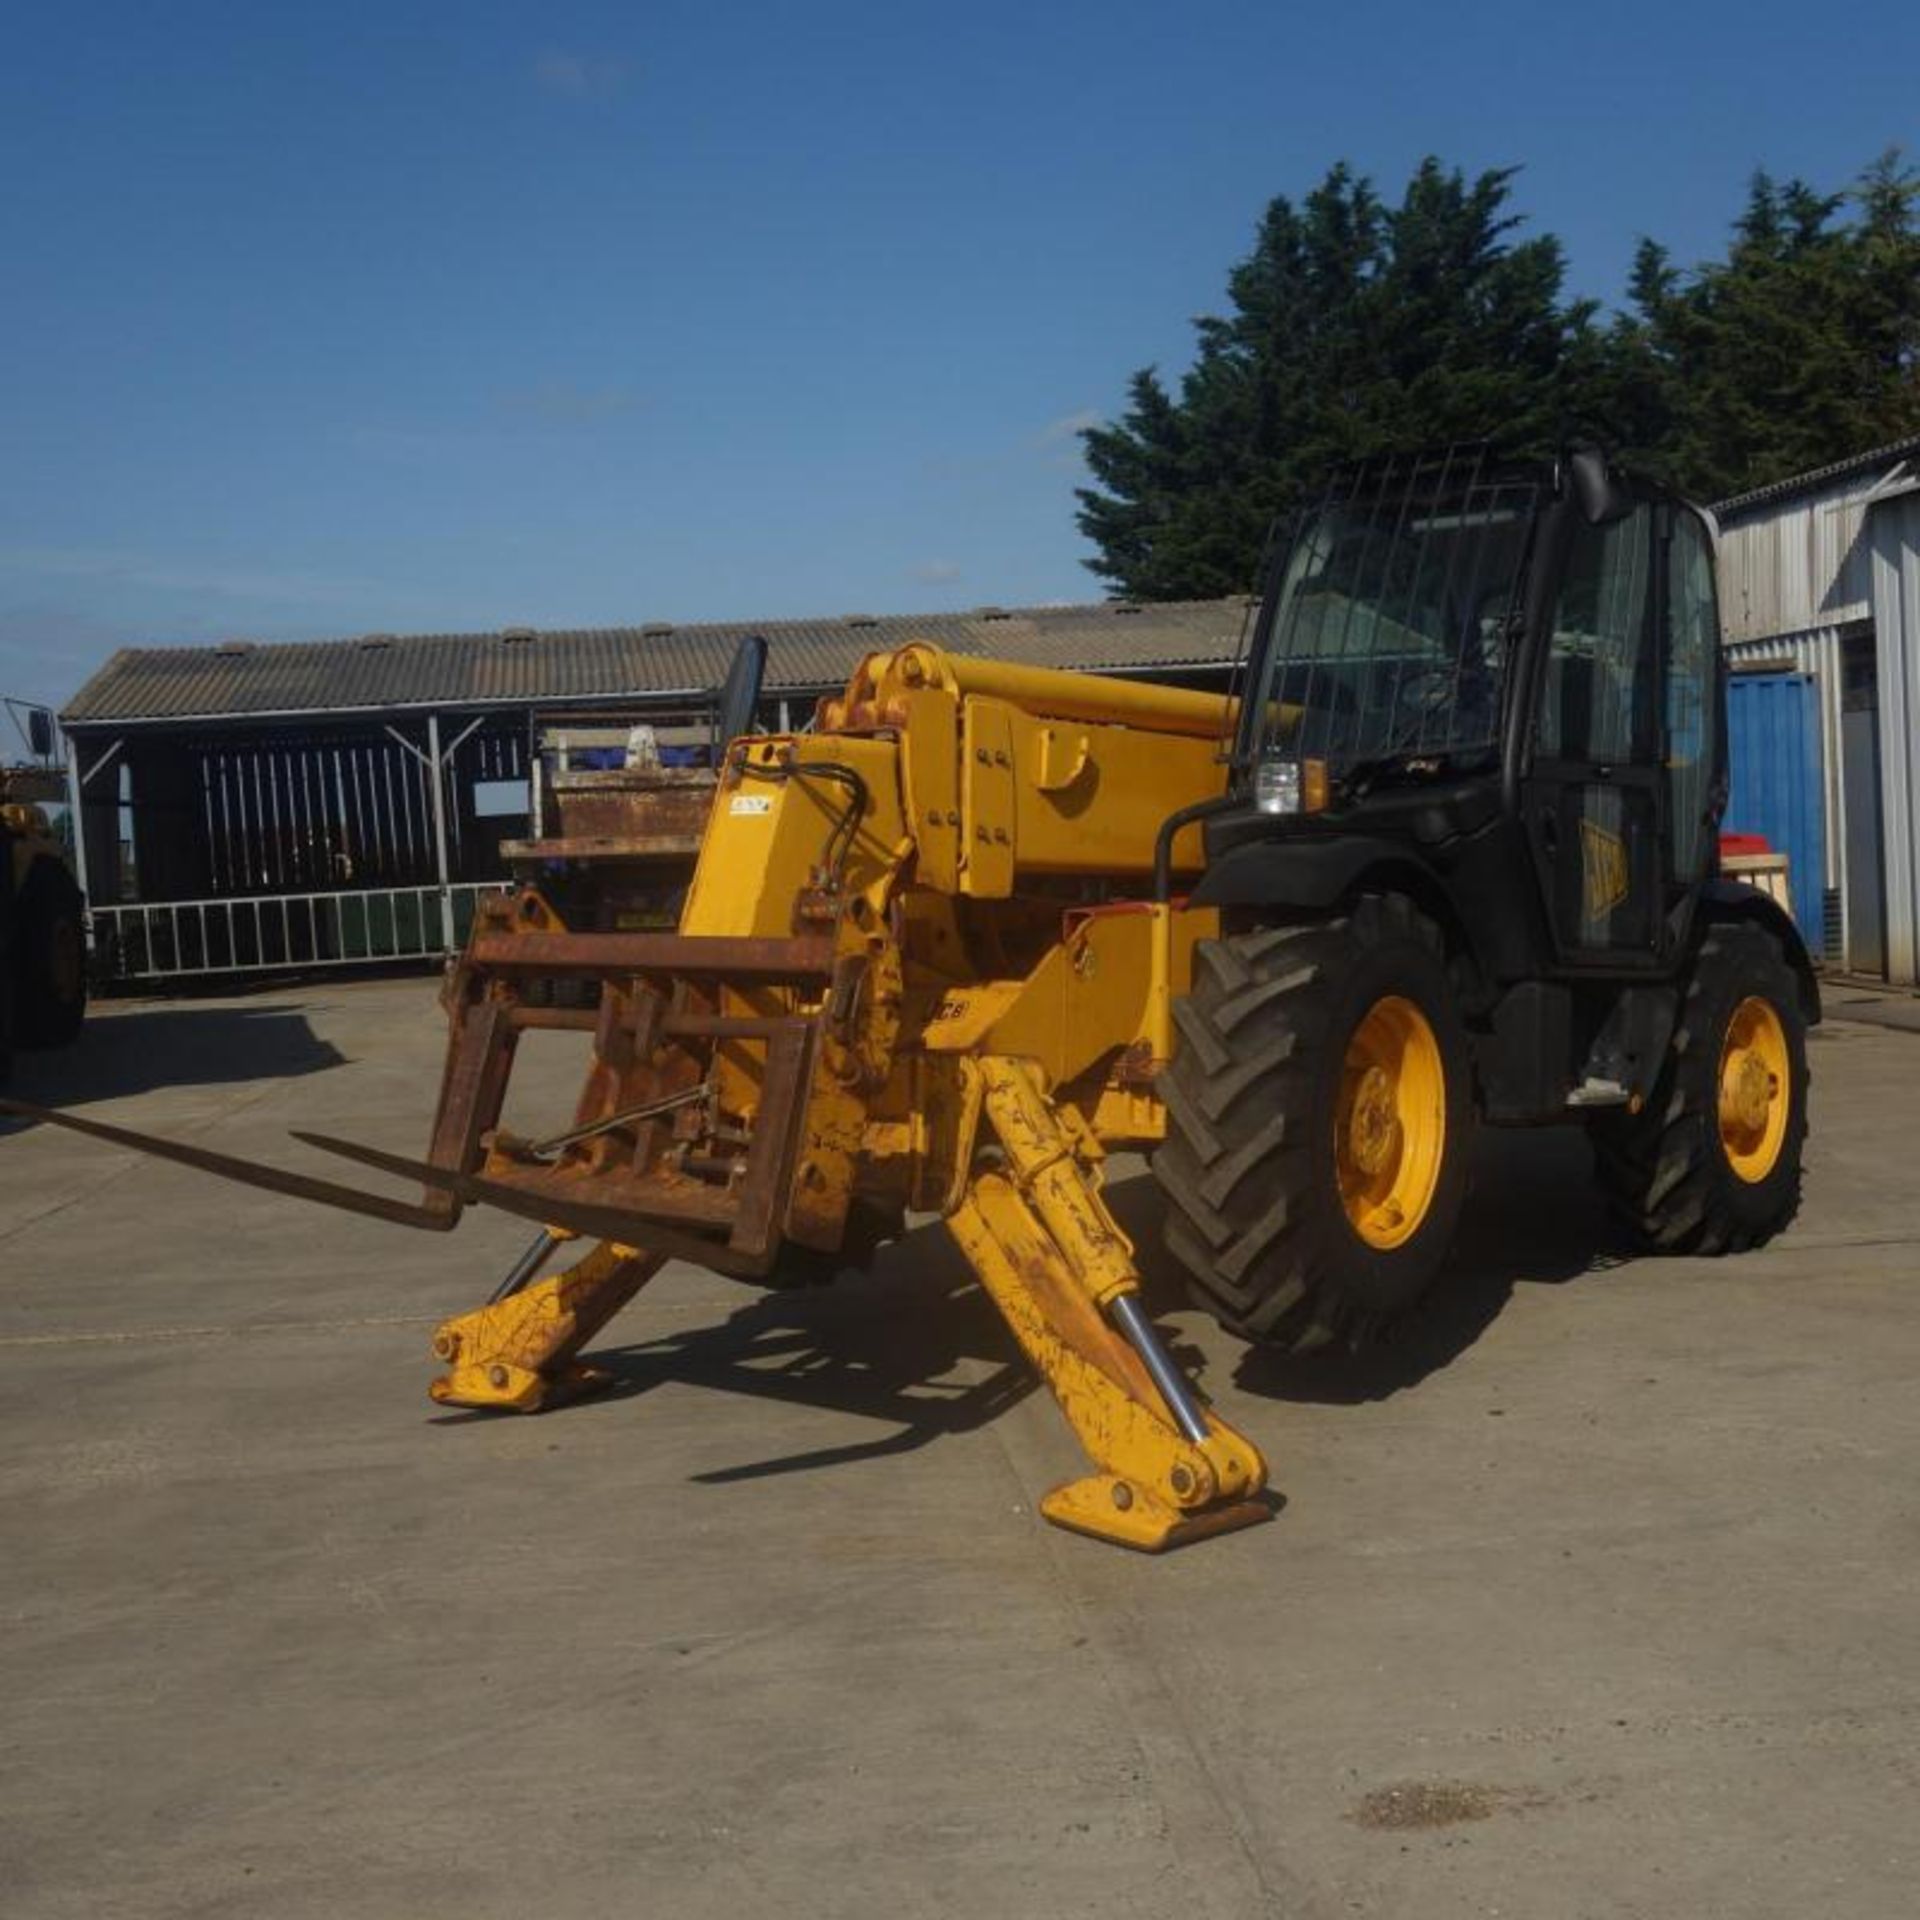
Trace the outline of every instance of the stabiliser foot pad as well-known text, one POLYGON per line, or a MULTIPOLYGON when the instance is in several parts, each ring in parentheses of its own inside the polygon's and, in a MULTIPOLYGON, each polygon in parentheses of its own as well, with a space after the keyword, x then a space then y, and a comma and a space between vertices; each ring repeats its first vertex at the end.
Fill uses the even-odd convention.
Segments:
POLYGON ((614 1376, 604 1370, 577 1364, 569 1365, 554 1379, 533 1370, 508 1364, 461 1366, 429 1382, 428 1395, 436 1404, 484 1410, 535 1412, 598 1392, 613 1384, 614 1376))
POLYGON ((1057 1526, 1142 1552, 1158 1553, 1217 1535, 1261 1524, 1274 1518, 1278 1503, 1259 1496, 1197 1510, 1174 1508, 1119 1475, 1097 1474, 1056 1487, 1039 1502, 1042 1515, 1057 1526))

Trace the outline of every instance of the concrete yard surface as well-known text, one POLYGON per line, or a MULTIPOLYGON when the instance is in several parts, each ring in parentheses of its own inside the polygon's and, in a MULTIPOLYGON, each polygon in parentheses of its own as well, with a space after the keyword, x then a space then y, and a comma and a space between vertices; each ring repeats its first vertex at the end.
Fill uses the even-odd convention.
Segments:
MULTIPOLYGON (((770 1294, 674 1267, 607 1331, 610 1394, 536 1419, 444 1414, 424 1398, 431 1325, 481 1299, 527 1238, 523 1223, 478 1215, 450 1237, 408 1232, 255 1193, 41 1127, 0 1125, 0 1475, 4 1475, 0 1909, 11 1920, 848 1916, 1276 1916, 1771 1917, 1911 1916, 1920 1884, 1920 1181, 1920 1033, 1834 1020, 1813 1038, 1814 1132, 1802 1219, 1772 1248, 1719 1263, 1625 1258, 1604 1233, 1578 1133, 1483 1137, 1463 1247, 1442 1290, 1389 1347, 1357 1360, 1253 1356, 1188 1309, 1153 1258, 1158 1202, 1138 1162, 1114 1167, 1115 1201, 1148 1252, 1157 1305, 1224 1412, 1263 1445, 1286 1504, 1274 1524, 1149 1560, 1050 1530, 1034 1503, 1079 1464, 1063 1426, 935 1225, 829 1289, 770 1294)), ((19 1095, 355 1181, 284 1135, 299 1125, 424 1152, 443 1035, 428 981, 338 981, 239 996, 103 1007, 75 1053, 21 1059, 19 1095)), ((557 1043, 525 1061, 514 1113, 566 1116, 575 1063, 557 1043)))

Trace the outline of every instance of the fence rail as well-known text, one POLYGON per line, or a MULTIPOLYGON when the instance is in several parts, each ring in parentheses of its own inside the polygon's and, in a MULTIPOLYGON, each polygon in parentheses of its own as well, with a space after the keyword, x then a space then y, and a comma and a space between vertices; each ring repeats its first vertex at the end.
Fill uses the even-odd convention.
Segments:
POLYGON ((259 970, 367 965, 414 958, 435 959, 463 945, 480 896, 505 889, 506 882, 452 883, 445 891, 447 913, 442 912, 442 889, 433 885, 364 890, 94 906, 91 912, 95 950, 109 978, 133 980, 212 975, 259 970))

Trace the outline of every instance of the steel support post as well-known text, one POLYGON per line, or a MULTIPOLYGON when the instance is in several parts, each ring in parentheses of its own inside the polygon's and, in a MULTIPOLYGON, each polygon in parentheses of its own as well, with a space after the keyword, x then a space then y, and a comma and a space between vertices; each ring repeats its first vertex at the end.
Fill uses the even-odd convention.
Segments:
POLYGON ((455 930, 450 887, 445 810, 445 768, 441 751, 438 713, 429 713, 428 718, 428 748, 427 761, 430 774, 436 853, 436 870, 439 892, 444 952, 450 954, 455 951, 455 930))
POLYGON ((67 741, 66 770, 71 838, 76 879, 86 904, 83 923, 88 951, 93 951, 94 939, 91 895, 88 873, 83 793, 79 764, 81 743, 69 735, 67 741))

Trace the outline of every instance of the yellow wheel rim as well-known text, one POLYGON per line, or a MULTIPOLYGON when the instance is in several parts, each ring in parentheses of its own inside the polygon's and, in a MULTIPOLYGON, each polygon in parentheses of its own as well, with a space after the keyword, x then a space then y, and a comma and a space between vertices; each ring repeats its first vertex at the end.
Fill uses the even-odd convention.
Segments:
POLYGON ((1341 1200, 1350 1226, 1367 1245, 1384 1250, 1400 1246, 1419 1229, 1431 1206, 1442 1167, 1446 1128, 1446 1084, 1443 1057, 1432 1027, 1418 1006, 1402 996, 1386 996, 1375 1002, 1352 1033, 1346 1049, 1335 1121, 1335 1160, 1341 1200))
POLYGON ((1776 1008, 1766 999, 1750 995, 1735 1007, 1728 1026, 1720 1062, 1718 1120, 1721 1142, 1729 1164, 1739 1178, 1753 1185, 1765 1180, 1779 1161, 1789 1118, 1791 1075, 1785 1030, 1776 1008))

